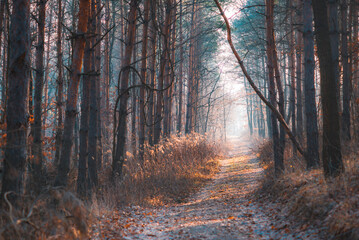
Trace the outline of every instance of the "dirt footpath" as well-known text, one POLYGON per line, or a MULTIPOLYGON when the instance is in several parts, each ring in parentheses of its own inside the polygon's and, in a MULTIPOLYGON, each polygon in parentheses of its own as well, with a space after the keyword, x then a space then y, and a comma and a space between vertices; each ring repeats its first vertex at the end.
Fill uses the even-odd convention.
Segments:
POLYGON ((276 206, 264 206, 252 200, 252 192, 256 189, 262 170, 259 166, 257 158, 251 149, 252 143, 247 139, 234 139, 232 143, 232 147, 228 158, 220 161, 220 172, 203 188, 185 203, 155 208, 130 207, 122 209, 113 215, 111 219, 102 220, 107 222, 103 227, 100 220, 98 230, 93 239, 219 239, 223 240, 228 239, 318 239, 318 235, 314 230, 298 231, 293 230, 283 216, 277 216, 276 206))

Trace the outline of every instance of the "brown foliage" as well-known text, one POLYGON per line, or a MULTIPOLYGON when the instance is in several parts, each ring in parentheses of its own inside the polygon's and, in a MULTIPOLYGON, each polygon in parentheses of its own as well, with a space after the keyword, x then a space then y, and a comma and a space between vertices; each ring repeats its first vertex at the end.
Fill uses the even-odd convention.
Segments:
POLYGON ((169 201, 182 201, 196 188, 205 181, 210 179, 213 174, 218 170, 218 164, 216 160, 219 148, 210 142, 203 136, 197 134, 193 134, 185 137, 177 137, 173 136, 157 145, 152 147, 147 144, 144 148, 144 158, 143 162, 138 158, 127 152, 127 156, 124 166, 124 175, 122 179, 118 180, 114 183, 108 178, 110 170, 103 172, 104 176, 99 178, 102 179, 101 202, 108 206, 113 207, 119 204, 163 204, 169 201))
POLYGON ((40 195, 35 199, 30 196, 22 196, 20 200, 20 205, 16 207, 6 200, 8 195, 13 193, 6 193, 5 200, 6 207, 0 212, 0 239, 82 239, 86 239, 88 235, 89 214, 82 202, 71 193, 60 189, 50 189, 40 195))
POLYGON ((346 172, 338 177, 330 180, 325 180, 322 169, 307 171, 305 169, 305 163, 303 159, 294 159, 288 149, 285 153, 285 159, 286 171, 283 177, 275 179, 273 166, 270 159, 272 158, 271 143, 267 142, 259 150, 260 159, 265 171, 261 187, 258 193, 261 197, 265 196, 272 201, 276 201, 286 209, 288 210, 288 214, 293 217, 305 227, 311 224, 327 228, 329 234, 334 236, 334 239, 359 239, 359 164, 357 151, 353 151, 353 146, 348 146, 344 158, 346 172))

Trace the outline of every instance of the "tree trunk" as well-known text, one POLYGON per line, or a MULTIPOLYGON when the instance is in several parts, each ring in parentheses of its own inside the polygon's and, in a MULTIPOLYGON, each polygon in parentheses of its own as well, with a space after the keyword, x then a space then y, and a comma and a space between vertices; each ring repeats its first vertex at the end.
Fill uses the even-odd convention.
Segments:
POLYGON ((96 101, 97 115, 96 113, 97 129, 96 139, 97 143, 96 148, 97 159, 96 157, 97 162, 96 163, 97 168, 96 172, 102 168, 103 155, 102 136, 102 118, 104 111, 101 111, 102 93, 103 85, 101 75, 101 46, 102 26, 101 24, 102 16, 101 12, 102 8, 102 0, 97 0, 96 4, 97 4, 97 12, 96 33, 97 31, 96 38, 96 42, 97 44, 95 50, 95 64, 97 88, 96 93, 96 101))
MULTIPOLYGON (((123 60, 121 66, 121 71, 119 75, 120 91, 118 98, 119 104, 119 117, 117 129, 115 127, 114 134, 117 134, 116 141, 117 141, 115 149, 113 149, 114 154, 112 167, 113 171, 113 177, 120 177, 122 173, 122 169, 124 161, 125 153, 126 134, 127 128, 127 105, 129 96, 128 89, 131 59, 135 42, 136 24, 137 10, 138 0, 131 0, 130 5, 130 10, 128 20, 129 22, 127 31, 127 35, 125 52, 123 60)), ((116 115, 116 108, 115 113, 116 115)))
POLYGON ((180 4, 179 27, 179 31, 180 53, 180 59, 178 83, 179 87, 178 94, 178 110, 177 129, 177 133, 180 134, 182 129, 182 120, 183 100, 183 66, 184 56, 183 37, 183 30, 182 15, 183 13, 182 0, 180 0, 180 4))
POLYGON ((306 127, 307 149, 307 169, 319 167, 319 156, 318 133, 317 114, 315 94, 314 77, 315 64, 314 55, 313 20, 312 4, 312 0, 304 0, 303 11, 303 28, 304 50, 304 68, 305 74, 304 78, 305 100, 306 127))
POLYGON ((1 200, 3 200, 6 193, 12 191, 16 193, 8 200, 13 203, 14 201, 22 191, 24 168, 25 170, 27 138, 26 134, 28 125, 27 105, 28 95, 28 87, 30 76, 30 68, 31 64, 30 59, 30 1, 26 0, 12 0, 13 12, 11 18, 11 23, 9 35, 10 41, 9 61, 8 80, 8 97, 6 111, 7 140, 5 149, 4 172, 2 181, 1 200))
POLYGON ((323 143, 322 154, 324 173, 326 177, 333 177, 337 176, 344 171, 344 166, 342 160, 341 149, 338 106, 336 86, 337 82, 332 51, 330 37, 328 22, 327 6, 325 0, 313 0, 313 6, 314 20, 316 31, 317 49, 320 67, 320 77, 323 117, 323 143))
MULTIPOLYGON (((97 106, 97 93, 99 85, 97 79, 96 53, 95 50, 96 37, 91 37, 90 42, 90 71, 88 72, 84 72, 84 74, 90 74, 89 78, 90 84, 89 110, 89 119, 88 142, 88 157, 87 161, 88 167, 88 175, 87 179, 88 185, 88 194, 90 198, 92 191, 97 184, 97 115, 98 111, 97 106)), ((94 34, 99 33, 96 31, 97 23, 98 5, 96 0, 92 0, 91 9, 91 22, 89 26, 88 32, 94 34)))
POLYGON ((340 100, 340 92, 339 59, 339 36, 338 15, 338 0, 327 0, 328 4, 328 9, 329 17, 328 22, 329 20, 329 33, 331 49, 332 57, 333 64, 336 82, 336 92, 338 107, 338 111, 340 112, 341 111, 340 100))
POLYGON ((57 49, 57 68, 58 72, 57 83, 57 124, 56 133, 55 148, 56 146, 55 155, 55 165, 57 166, 59 163, 61 149, 62 143, 62 135, 63 107, 63 81, 62 52, 62 0, 58 0, 58 11, 57 34, 57 41, 56 45, 57 49))
MULTIPOLYGON (((141 69, 141 78, 142 84, 147 84, 147 60, 148 38, 148 32, 149 20, 150 4, 150 0, 145 0, 144 5, 144 19, 143 32, 142 49, 141 56, 142 54, 141 69)), ((139 135, 139 156, 142 161, 143 157, 143 149, 145 141, 145 89, 143 85, 140 89, 140 103, 139 112, 140 110, 139 129, 138 133, 139 135)))
POLYGON ((160 69, 158 81, 158 88, 160 90, 157 94, 156 113, 155 120, 154 143, 155 144, 159 143, 162 130, 161 123, 162 125, 162 118, 163 98, 163 94, 164 82, 166 75, 166 66, 169 60, 170 43, 169 45, 170 34, 171 16, 172 0, 166 0, 166 10, 164 26, 162 33, 163 33, 163 45, 164 49, 161 55, 160 69))
POLYGON ((43 94, 44 72, 44 53, 45 31, 46 9, 46 0, 40 0, 38 8, 39 13, 37 21, 38 25, 38 30, 36 52, 36 60, 35 83, 34 106, 34 122, 32 126, 33 138, 32 154, 31 161, 31 172, 32 178, 31 185, 32 185, 31 189, 38 193, 41 189, 41 187, 44 183, 43 175, 42 170, 43 161, 42 144, 42 98, 43 94))
MULTIPOLYGON (((289 109, 291 114, 292 131, 294 135, 297 135, 296 126, 296 106, 295 101, 296 97, 296 93, 295 88, 296 90, 295 71, 295 55, 294 34, 294 16, 293 5, 292 1, 289 1, 290 15, 290 28, 289 39, 290 49, 289 58, 290 78, 291 85, 290 96, 290 105, 289 109)), ((296 150, 294 144, 293 147, 293 154, 296 155, 296 150)))
POLYGON ((73 36, 74 38, 73 58, 71 66, 71 73, 67 96, 65 119, 62 146, 59 166, 58 171, 55 182, 55 186, 67 186, 67 181, 68 175, 70 168, 70 160, 72 151, 73 141, 73 132, 77 113, 77 109, 78 91, 85 46, 85 34, 87 30, 87 25, 89 13, 90 5, 90 0, 80 0, 79 5, 79 11, 77 33, 73 36))
MULTIPOLYGON (((91 40, 87 37, 86 42, 84 57, 83 72, 86 74, 82 76, 82 88, 81 109, 80 130, 79 163, 78 167, 77 190, 78 193, 83 199, 86 195, 87 190, 86 183, 87 170, 88 148, 88 142, 89 120, 90 98, 90 90, 93 83, 90 78, 90 77, 87 73, 89 73, 91 68, 91 50, 90 52, 91 44, 91 40)), ((91 25, 91 21, 89 20, 88 24, 91 25)), ((90 29, 90 26, 87 28, 90 29)))
POLYGON ((298 28, 296 32, 297 45, 296 50, 296 81, 297 109, 296 107, 297 113, 297 132, 298 140, 302 140, 303 126, 303 115, 302 94, 302 55, 303 35, 302 37, 303 28, 298 24, 303 22, 302 17, 302 9, 301 0, 299 0, 298 3, 297 16, 298 28))
POLYGON ((186 121, 185 129, 185 133, 187 134, 192 132, 194 127, 194 121, 193 123, 194 115, 193 117, 194 109, 194 81, 195 77, 194 70, 194 63, 195 65, 194 58, 195 39, 196 13, 195 15, 196 7, 196 0, 193 0, 193 3, 191 17, 191 22, 189 52, 188 69, 187 100, 186 121))
MULTIPOLYGON (((281 88, 277 60, 276 50, 275 46, 274 27, 274 17, 273 13, 274 9, 274 3, 270 0, 266 0, 266 17, 267 47, 268 68, 269 74, 269 87, 271 103, 275 106, 276 100, 276 96, 274 82, 274 74, 276 78, 277 89, 279 94, 279 99, 278 103, 280 112, 283 117, 284 115, 284 105, 283 92, 281 88)), ((278 137, 278 129, 277 120, 273 113, 271 119, 272 117, 273 145, 274 154, 275 172, 276 176, 280 176, 284 170, 283 156, 285 140, 284 135, 284 130, 281 125, 281 130, 280 137, 278 137)))
POLYGON ((343 102, 342 125, 342 136, 345 141, 350 140, 351 137, 350 132, 350 84, 351 86, 350 77, 349 63, 348 52, 348 30, 347 26, 348 16, 347 10, 348 12, 347 0, 342 0, 341 7, 341 19, 342 29, 341 48, 341 52, 343 71, 343 102))
MULTIPOLYGON (((155 83, 156 76, 156 72, 155 68, 156 64, 156 52, 157 42, 156 21, 156 3, 155 1, 151 2, 151 15, 150 36, 149 35, 150 43, 150 51, 149 68, 150 74, 148 75, 149 81, 151 88, 155 88, 156 82, 155 83)), ((148 125, 148 137, 149 145, 153 146, 154 142, 154 92, 150 90, 149 94, 148 111, 147 116, 147 120, 148 118, 146 125, 148 125)))

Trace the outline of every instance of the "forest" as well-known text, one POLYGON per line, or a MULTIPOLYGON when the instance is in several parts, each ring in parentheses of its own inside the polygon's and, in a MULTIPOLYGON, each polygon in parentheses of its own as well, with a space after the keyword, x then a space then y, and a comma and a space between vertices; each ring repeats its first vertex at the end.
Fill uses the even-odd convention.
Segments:
POLYGON ((353 0, 0 0, 0 239, 297 239, 359 239, 359 104, 359 1, 353 0))

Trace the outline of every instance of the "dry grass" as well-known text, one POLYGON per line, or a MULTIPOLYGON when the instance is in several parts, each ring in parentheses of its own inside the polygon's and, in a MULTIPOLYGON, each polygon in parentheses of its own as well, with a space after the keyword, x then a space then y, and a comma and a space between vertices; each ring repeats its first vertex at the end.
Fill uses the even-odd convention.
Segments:
POLYGON ((49 189, 41 194, 35 199, 29 196, 21 196, 18 207, 14 207, 7 198, 11 193, 6 194, 5 200, 6 200, 5 206, 0 212, 0 239, 73 239, 86 239, 88 235, 89 214, 82 202, 71 193, 60 189, 49 189))
POLYGON ((303 225, 315 224, 319 226, 323 226, 328 229, 328 233, 336 239, 359 239, 359 169, 358 152, 349 144, 344 151, 344 159, 346 170, 343 175, 331 180, 325 180, 323 174, 322 169, 305 171, 305 164, 302 158, 297 157, 293 158, 288 146, 285 155, 285 161, 286 171, 283 177, 277 179, 273 178, 272 150, 271 143, 268 142, 260 148, 260 156, 262 164, 265 169, 265 173, 262 181, 262 185, 259 194, 272 200, 276 200, 286 208, 291 216, 301 221, 303 225))
POLYGON ((186 197, 207 180, 209 180, 218 169, 218 163, 216 159, 218 155, 219 149, 214 143, 207 140, 205 136, 194 134, 184 137, 179 137, 173 136, 156 146, 145 146, 144 153, 144 161, 142 162, 136 157, 129 153, 127 155, 124 166, 124 175, 122 180, 115 183, 110 182, 109 176, 108 172, 104 171, 102 178, 102 191, 99 203, 109 207, 113 207, 119 204, 125 205, 130 204, 139 204, 160 205, 175 201, 178 202, 184 201, 186 197))
MULTIPOLYGON (((136 157, 128 153, 125 161, 123 178, 115 183, 111 181, 111 169, 107 168, 100 173, 100 190, 94 195, 90 205, 86 205, 71 192, 75 190, 76 172, 73 168, 69 175, 69 186, 66 190, 57 188, 49 188, 37 197, 23 195, 19 197, 19 204, 16 208, 9 201, 5 201, 5 207, 0 210, 0 240, 7 239, 88 239, 88 229, 96 215, 115 208, 120 205, 137 204, 144 204, 159 205, 174 201, 181 202, 197 188, 207 180, 209 180, 218 169, 218 163, 216 159, 219 149, 214 143, 207 140, 205 136, 195 134, 185 137, 172 137, 156 146, 146 146, 143 163, 136 157)), ((49 165, 49 179, 54 173, 49 165)))

